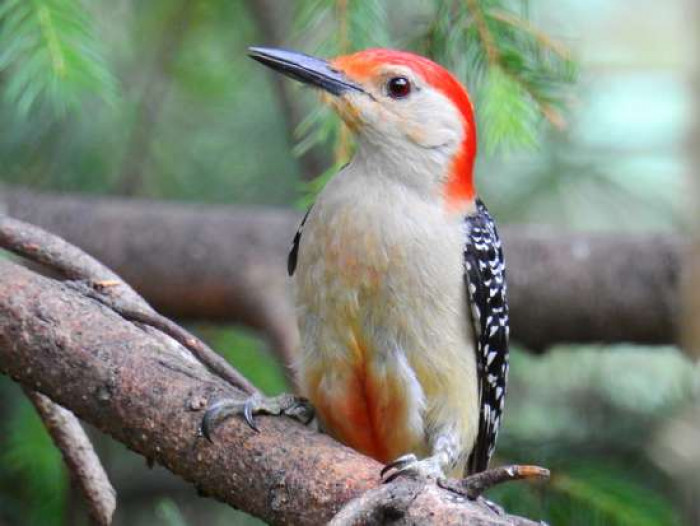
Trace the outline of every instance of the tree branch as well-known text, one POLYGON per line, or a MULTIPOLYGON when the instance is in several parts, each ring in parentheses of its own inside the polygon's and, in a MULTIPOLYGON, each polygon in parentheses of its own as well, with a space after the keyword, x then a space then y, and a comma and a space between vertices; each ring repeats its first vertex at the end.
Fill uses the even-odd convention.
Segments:
POLYGON ((69 284, 87 296, 97 300, 106 305, 126 319, 147 325, 160 331, 174 339, 186 348, 211 370, 236 387, 249 394, 256 392, 255 388, 223 358, 211 349, 203 342, 168 319, 155 312, 146 301, 142 298, 118 276, 96 260, 65 241, 35 226, 4 216, 0 216, 0 247, 12 252, 73 280, 79 280, 69 284))
POLYGON ((512 334, 514 340, 525 345, 532 351, 541 352, 558 343, 632 343, 650 345, 668 345, 678 342, 678 319, 680 312, 679 287, 686 244, 680 237, 668 234, 653 234, 639 235, 623 233, 603 234, 561 233, 512 227, 502 229, 505 255, 507 262, 512 334))
MULTIPOLYGON (((218 429, 213 443, 198 438, 197 430, 205 407, 218 398, 244 395, 210 373, 179 344, 161 333, 130 323, 102 303, 84 295, 73 287, 38 275, 7 260, 0 260, 0 370, 30 389, 36 389, 147 458, 160 464, 196 485, 200 492, 253 514, 273 524, 323 524, 333 517, 344 503, 379 485, 379 464, 288 419, 277 417, 259 417, 260 433, 255 433, 239 419, 232 419, 218 429)), ((398 524, 420 523, 505 525, 529 523, 523 519, 495 514, 479 503, 460 500, 431 484, 419 493, 408 511, 396 519, 398 524)))
POLYGON ((76 417, 69 411, 52 402, 49 398, 25 387, 24 391, 35 407, 55 444, 61 452, 64 460, 75 482, 86 500, 89 513, 94 523, 100 526, 106 526, 110 524, 116 507, 116 493, 110 482, 88 437, 76 417))
POLYGON ((474 499, 481 496, 484 492, 493 487, 502 483, 520 480, 549 480, 550 476, 550 470, 536 466, 522 465, 509 465, 507 466, 501 466, 477 473, 461 480, 454 481, 440 482, 441 486, 454 492, 474 499))
MULTIPOLYGON (((464 497, 449 493, 445 495, 436 484, 427 484, 423 481, 408 479, 399 484, 387 484, 366 492, 362 496, 351 501, 329 522, 329 526, 346 526, 400 524, 481 525, 490 524, 498 515, 491 511, 487 512, 489 508, 482 503, 477 509, 483 510, 484 514, 474 514, 468 517, 459 512, 461 506, 472 502, 464 497), (445 514, 435 518, 429 514, 435 506, 444 506, 446 502, 454 507, 450 514, 445 514)), ((500 516, 500 518, 515 526, 535 526, 532 521, 514 516, 500 516)))
MULTIPOLYGON (((265 332, 286 363, 290 363, 299 342, 285 268, 288 246, 300 219, 300 213, 281 209, 186 205, 135 200, 100 199, 5 190, 0 195, 11 215, 45 227, 69 240, 115 269, 160 311, 182 319, 201 319, 242 323, 265 332)), ((512 339, 539 353, 558 343, 608 343, 671 344, 677 342, 678 283, 685 241, 672 235, 593 234, 543 231, 506 226, 502 228, 508 268, 512 339)))

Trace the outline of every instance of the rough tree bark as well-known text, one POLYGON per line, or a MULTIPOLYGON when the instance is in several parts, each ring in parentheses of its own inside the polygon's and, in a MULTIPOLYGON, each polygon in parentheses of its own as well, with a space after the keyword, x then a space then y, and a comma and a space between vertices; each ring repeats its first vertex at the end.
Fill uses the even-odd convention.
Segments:
MULTIPOLYGON (((379 464, 286 418, 259 417, 260 434, 253 431, 239 419, 232 419, 218 429, 212 444, 196 435, 203 409, 222 396, 241 396, 240 392, 210 373, 179 344, 155 330, 129 322, 102 303, 84 295, 76 287, 41 276, 7 260, 0 260, 0 371, 33 390, 39 391, 150 460, 161 464, 197 486, 200 492, 236 506, 273 524, 323 524, 333 517, 344 503, 378 486, 379 464)), ((504 525, 535 523, 515 517, 495 514, 482 504, 467 501, 434 485, 398 482, 387 505, 377 512, 380 520, 390 517, 398 524, 422 523, 504 525)))
POLYGON ((298 341, 293 310, 287 288, 285 253, 296 227, 297 215, 294 211, 276 211, 254 208, 236 208, 167 204, 138 200, 107 200, 33 193, 20 190, 0 191, 0 208, 13 216, 41 226, 75 244, 114 270, 138 291, 160 312, 181 319, 238 322, 262 331, 270 340, 272 346, 288 364, 298 341))
MULTIPOLYGON (((0 200, 10 215, 44 227, 71 241, 118 272, 160 311, 181 319, 201 319, 242 323, 267 333, 272 345, 288 362, 298 342, 285 268, 288 247, 301 215, 291 210, 193 205, 51 195, 8 189, 0 192, 0 200)), ((678 286, 684 241, 670 235, 605 235, 527 230, 506 227, 502 231, 508 265, 513 339, 540 353, 556 343, 612 343, 669 344, 677 342, 678 286)))

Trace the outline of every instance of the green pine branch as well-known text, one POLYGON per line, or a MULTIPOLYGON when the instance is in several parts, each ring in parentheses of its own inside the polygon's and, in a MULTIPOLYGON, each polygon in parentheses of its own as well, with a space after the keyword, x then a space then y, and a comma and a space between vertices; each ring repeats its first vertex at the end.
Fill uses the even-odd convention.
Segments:
MULTIPOLYGON (((377 0, 307 0, 299 3, 295 17, 294 30, 295 40, 306 39, 303 47, 320 56, 335 56, 373 47, 389 47, 391 42, 385 2, 377 0), (308 35, 315 35, 309 41, 308 35)), ((310 182, 303 185, 300 207, 307 208, 326 183, 348 160, 352 153, 352 145, 348 131, 327 105, 317 105, 300 124, 295 132, 298 141, 293 151, 295 155, 301 156, 318 145, 330 146, 334 152, 334 164, 310 182)))
POLYGON ((569 89, 576 79, 576 65, 566 47, 539 29, 528 19, 526 1, 510 2, 503 0, 454 0, 447 2, 437 2, 435 16, 416 44, 419 50, 456 72, 469 87, 475 97, 481 140, 487 151, 493 153, 500 147, 533 147, 539 145, 542 120, 561 129, 565 127, 564 111, 569 89), (520 13, 513 9, 512 4, 520 5, 520 13))
MULTIPOLYGON (((381 46, 411 48, 445 65, 466 83, 475 100, 481 145, 491 154, 501 148, 534 148, 541 143, 542 122, 547 122, 560 130, 566 126, 564 114, 569 90, 576 77, 576 65, 566 47, 539 29, 528 19, 526 1, 511 2, 507 0, 436 0, 432 17, 424 30, 417 37, 392 40, 384 3, 373 0, 360 2, 347 0, 307 0, 299 3, 295 21, 297 40, 304 39, 302 47, 322 56, 332 56, 369 47, 381 46), (511 8, 513 4, 521 6, 519 12, 511 8)), ((304 205, 311 201, 327 180, 347 159, 351 150, 347 136, 333 112, 326 107, 316 107, 297 129, 298 142, 293 153, 300 155, 319 145, 331 146, 335 152, 335 164, 316 181, 305 187, 304 205)))
POLYGON ((89 92, 97 94, 109 103, 114 102, 116 95, 116 83, 106 64, 94 33, 94 24, 85 8, 79 0, 6 0, 0 7, 0 71, 2 75, 0 87, 5 101, 17 110, 18 115, 26 117, 34 107, 46 105, 58 115, 64 114, 69 108, 77 106, 82 94, 89 92))

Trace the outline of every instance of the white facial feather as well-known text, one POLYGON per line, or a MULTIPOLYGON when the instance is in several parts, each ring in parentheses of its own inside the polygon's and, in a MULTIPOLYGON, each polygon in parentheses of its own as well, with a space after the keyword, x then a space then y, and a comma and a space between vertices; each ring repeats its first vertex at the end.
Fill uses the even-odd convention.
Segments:
POLYGON ((424 188, 434 193, 447 180, 451 163, 462 143, 465 131, 463 119, 460 112, 448 97, 428 84, 408 68, 399 66, 392 66, 382 72, 376 85, 366 87, 368 93, 353 93, 344 95, 338 105, 347 105, 340 113, 346 117, 351 116, 358 144, 358 156, 370 156, 373 163, 380 163, 387 167, 382 173, 402 180, 411 186, 424 188), (386 81, 397 76, 407 77, 412 86, 410 94, 405 98, 393 99, 386 92, 386 81))

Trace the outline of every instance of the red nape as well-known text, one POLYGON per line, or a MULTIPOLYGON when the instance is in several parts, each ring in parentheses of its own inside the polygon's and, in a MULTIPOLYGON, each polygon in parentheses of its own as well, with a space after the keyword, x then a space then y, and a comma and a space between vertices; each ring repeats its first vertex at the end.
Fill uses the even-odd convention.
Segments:
POLYGON ((465 136, 460 151, 455 157, 450 170, 450 175, 446 187, 446 200, 450 208, 457 208, 466 203, 473 201, 476 194, 473 179, 473 166, 476 153, 476 141, 465 136))
POLYGON ((455 157, 450 172, 450 177, 446 186, 446 197, 449 207, 459 207, 475 198, 475 190, 473 180, 473 166, 477 150, 476 127, 472 104, 467 91, 457 79, 446 69, 425 57, 408 52, 389 49, 375 48, 336 58, 331 63, 351 77, 360 81, 366 80, 374 74, 378 68, 391 64, 406 66, 422 77, 429 84, 440 91, 454 103, 463 117, 465 135, 459 152, 455 157))

